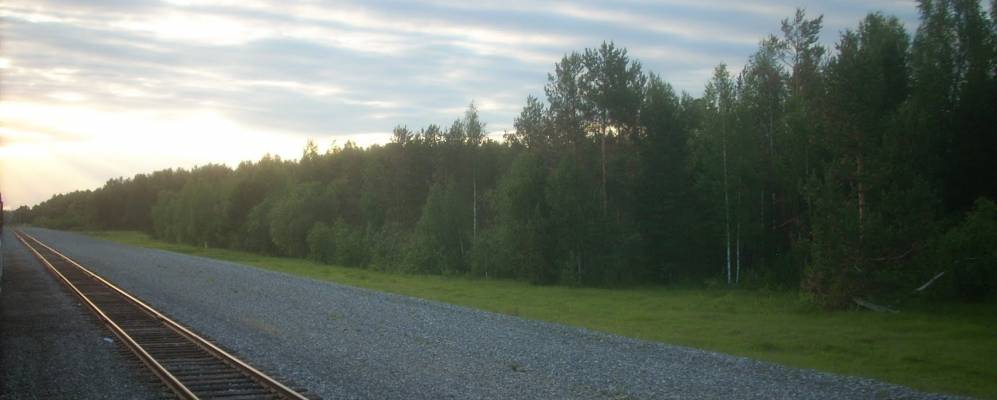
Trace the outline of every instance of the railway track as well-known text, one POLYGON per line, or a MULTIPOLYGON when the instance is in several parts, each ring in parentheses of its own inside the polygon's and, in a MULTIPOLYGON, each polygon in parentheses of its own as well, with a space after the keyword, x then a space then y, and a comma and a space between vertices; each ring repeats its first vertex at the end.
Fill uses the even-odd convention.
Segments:
POLYGON ((55 276, 73 292, 101 319, 117 338, 177 396, 182 399, 224 399, 228 400, 277 399, 313 400, 318 398, 300 390, 292 389, 237 358, 95 274, 83 266, 28 234, 18 231, 16 236, 55 276))

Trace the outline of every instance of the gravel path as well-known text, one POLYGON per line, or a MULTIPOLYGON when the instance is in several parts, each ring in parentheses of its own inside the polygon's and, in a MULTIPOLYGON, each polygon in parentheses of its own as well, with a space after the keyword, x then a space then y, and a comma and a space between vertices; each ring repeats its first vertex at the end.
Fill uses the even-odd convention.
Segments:
POLYGON ((780 399, 949 399, 871 380, 831 375, 683 347, 641 341, 564 326, 516 318, 439 303, 305 279, 225 262, 155 250, 141 249, 58 231, 30 229, 31 233, 187 325, 212 338, 262 368, 329 399, 780 399))
POLYGON ((146 399, 163 398, 165 390, 158 387, 154 375, 141 373, 135 366, 139 362, 122 353, 121 348, 110 338, 111 334, 48 273, 41 266, 21 243, 17 242, 9 230, 4 235, 4 271, 0 296, 0 399, 146 399))

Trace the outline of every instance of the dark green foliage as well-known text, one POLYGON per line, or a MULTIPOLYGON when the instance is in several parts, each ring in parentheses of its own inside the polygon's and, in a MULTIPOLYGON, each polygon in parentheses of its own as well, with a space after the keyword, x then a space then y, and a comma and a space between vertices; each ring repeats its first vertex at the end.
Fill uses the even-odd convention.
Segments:
POLYGON ((810 183, 809 187, 822 187, 819 191, 810 194, 809 199, 812 212, 810 218, 812 225, 807 251, 809 255, 800 286, 816 303, 829 308, 841 308, 852 302, 852 297, 862 292, 862 282, 859 278, 868 266, 867 261, 861 254, 857 208, 855 199, 846 197, 841 191, 824 187, 833 182, 841 181, 840 176, 845 174, 840 167, 831 166, 826 172, 821 183, 816 178, 810 183))
POLYGON ((930 196, 921 199, 913 210, 895 210, 896 204, 911 195, 906 191, 916 183, 916 178, 901 176, 904 171, 892 169, 891 151, 903 151, 890 138, 899 111, 908 94, 908 37, 897 19, 872 13, 860 24, 858 32, 845 32, 838 46, 839 54, 830 64, 827 71, 829 132, 823 143, 831 155, 824 167, 824 174, 809 183, 814 191, 810 196, 812 231, 810 258, 802 286, 823 305, 836 308, 847 304, 854 297, 884 289, 876 281, 896 267, 892 259, 910 250, 919 238, 910 231, 911 225, 925 223, 911 215, 921 207, 931 208, 930 196), (903 186, 894 185, 902 178, 906 178, 903 186))
POLYGON ((570 156, 562 158, 549 177, 544 197, 550 208, 550 219, 552 238, 552 257, 553 267, 560 269, 562 282, 576 285, 594 281, 591 277, 595 275, 592 270, 596 264, 600 246, 597 229, 601 220, 601 213, 597 196, 598 190, 592 177, 583 176, 583 171, 577 158, 570 156))
POLYGON ((410 235, 406 230, 395 224, 386 224, 378 228, 369 228, 366 232, 366 240, 369 260, 368 264, 372 269, 391 271, 398 271, 400 266, 404 265, 403 259, 405 246, 408 243, 410 235))
POLYGON ((517 157, 510 169, 499 182, 494 198, 496 212, 494 225, 476 245, 482 245, 481 249, 476 249, 472 257, 474 271, 486 276, 505 277, 523 277, 535 283, 554 283, 558 278, 556 269, 549 259, 549 243, 551 239, 549 230, 548 207, 544 198, 545 174, 541 159, 537 155, 524 152, 517 157))
POLYGON ((55 195, 50 199, 31 208, 30 216, 31 220, 26 222, 30 222, 58 229, 93 229, 98 227, 97 214, 92 191, 77 191, 71 193, 55 195))
POLYGON ((275 202, 269 214, 270 237, 280 253, 295 257, 306 257, 309 253, 306 238, 315 221, 320 221, 328 219, 322 217, 328 215, 332 209, 337 208, 337 199, 331 187, 324 187, 315 181, 296 185, 285 195, 275 202))
POLYGON ((259 252, 265 254, 278 254, 270 234, 270 221, 269 216, 272 208, 273 200, 268 199, 253 207, 250 211, 238 232, 237 246, 242 249, 259 252))
POLYGON ((971 211, 967 213, 965 219, 942 236, 939 241, 934 267, 951 274, 951 278, 945 281, 951 282, 950 294, 972 301, 980 301, 997 295, 997 221, 997 206, 994 201, 986 198, 978 198, 971 211))
POLYGON ((944 204, 950 211, 959 212, 967 210, 978 195, 997 197, 997 158, 992 156, 992 149, 997 147, 997 113, 992 112, 997 108, 997 31, 994 24, 992 2, 990 18, 979 2, 970 0, 952 1, 926 0, 920 2, 921 24, 918 28, 912 52, 912 64, 915 94, 911 102, 914 109, 910 118, 914 132, 923 145, 932 147, 932 157, 926 160, 932 174, 941 181, 944 204))
POLYGON ((31 208, 27 206, 21 206, 11 211, 5 211, 5 222, 12 225, 27 222, 32 220, 31 208))
POLYGON ((165 190, 160 192, 156 202, 152 207, 151 212, 155 232, 158 237, 177 242, 207 247, 226 245, 224 220, 218 217, 223 215, 224 199, 227 194, 224 190, 220 190, 221 183, 232 171, 225 167, 208 165, 191 171, 191 178, 176 192, 165 190))
POLYGON ((306 238, 309 250, 309 258, 323 263, 331 264, 335 262, 336 256, 336 243, 334 231, 328 225, 323 222, 316 222, 309 231, 306 238))
POLYGON ((696 263, 689 249, 688 232, 694 222, 687 210, 693 205, 690 191, 689 158, 687 143, 689 139, 689 126, 680 117, 684 110, 678 98, 669 85, 656 76, 651 76, 647 88, 646 99, 641 112, 646 129, 640 140, 641 150, 638 154, 637 180, 642 186, 635 196, 637 229, 642 249, 636 253, 644 255, 638 265, 643 266, 638 272, 642 278, 666 281, 672 277, 688 273, 685 267, 696 263))
POLYGON ((368 260, 367 247, 363 231, 355 229, 340 219, 332 226, 320 221, 315 223, 308 232, 306 239, 309 253, 308 257, 313 260, 329 264, 334 264, 348 266, 364 266, 368 260))
POLYGON ((989 14, 974 0, 921 0, 921 23, 912 38, 896 18, 871 13, 853 30, 843 31, 833 52, 821 46, 822 17, 810 18, 801 10, 782 22, 781 35, 764 38, 741 72, 718 65, 701 98, 675 93, 670 85, 612 43, 565 55, 549 73, 542 97, 530 96, 504 142, 491 141, 474 103, 453 123, 416 129, 397 125, 389 143, 362 149, 350 143, 324 151, 309 141, 297 162, 269 156, 231 168, 211 165, 191 170, 167 170, 110 180, 100 189, 59 195, 15 216, 57 228, 145 230, 159 238, 201 246, 221 246, 379 270, 521 279, 536 283, 601 286, 709 280, 729 286, 798 287, 816 303, 829 308, 845 308, 857 297, 899 302, 940 271, 949 271, 933 293, 952 298, 983 299, 994 296, 994 198, 997 194, 997 111, 997 30, 992 2, 989 14), (974 210, 963 216, 978 197, 974 210))
POLYGON ((342 220, 338 220, 332 228, 333 237, 335 244, 336 254, 335 263, 340 265, 351 266, 364 266, 367 262, 367 247, 363 230, 357 229, 342 220))
POLYGON ((469 232, 468 212, 466 202, 462 202, 458 195, 456 184, 451 180, 446 183, 436 182, 429 191, 421 217, 415 227, 414 235, 406 252, 405 259, 406 269, 413 272, 451 274, 466 272, 466 253, 470 250, 471 240, 469 232))

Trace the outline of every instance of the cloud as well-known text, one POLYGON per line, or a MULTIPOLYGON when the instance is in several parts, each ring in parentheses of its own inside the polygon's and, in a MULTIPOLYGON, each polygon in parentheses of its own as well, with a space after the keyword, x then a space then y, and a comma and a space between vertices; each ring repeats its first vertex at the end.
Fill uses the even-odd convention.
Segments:
POLYGON ((0 4, 3 88, 0 133, 1 188, 20 203, 34 203, 54 192, 99 185, 108 178, 163 167, 256 158, 267 151, 296 156, 307 137, 326 143, 352 140, 363 145, 386 141, 395 124, 417 129, 432 123, 447 125, 474 99, 493 136, 511 127, 528 94, 542 96, 547 75, 562 55, 611 40, 630 50, 630 55, 681 91, 700 94, 713 66, 723 61, 734 67, 743 63, 765 35, 778 33, 779 23, 799 5, 826 15, 824 40, 830 47, 840 30, 855 26, 866 12, 878 10, 899 15, 911 29, 916 23, 916 8, 911 1, 888 0, 872 4, 860 1, 714 0, 535 1, 531 0, 432 0, 420 3, 397 0, 280 2, 273 0, 228 0, 211 2, 178 0, 5 0, 0 4), (22 190, 32 172, 46 173, 46 186, 22 190), (78 156, 83 151, 96 153, 98 157, 78 156))

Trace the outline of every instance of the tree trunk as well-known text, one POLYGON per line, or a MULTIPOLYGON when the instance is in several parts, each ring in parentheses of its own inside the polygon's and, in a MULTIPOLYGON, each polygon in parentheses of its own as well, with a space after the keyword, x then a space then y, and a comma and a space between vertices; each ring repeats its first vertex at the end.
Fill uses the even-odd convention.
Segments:
POLYGON ((736 268, 735 283, 739 283, 740 274, 741 256, 740 227, 740 223, 738 221, 736 231, 736 268))
POLYGON ((473 243, 476 243, 476 235, 478 222, 477 213, 477 199, 476 180, 476 176, 475 176, 472 183, 473 191, 473 220, 472 235, 473 243))
POLYGON ((576 250, 574 256, 576 264, 576 280, 578 285, 581 286, 582 280, 582 259, 580 251, 576 250))
POLYGON ((770 162, 774 163, 775 156, 774 145, 774 108, 773 104, 775 100, 770 98, 769 105, 769 118, 768 129, 769 150, 770 162))
MULTIPOLYGON (((722 138, 722 157, 723 179, 724 204, 725 218, 726 256, 726 267, 727 283, 731 284, 731 245, 730 222, 729 197, 728 192, 728 178, 727 159, 726 136, 726 126, 725 121, 722 120, 722 130, 721 134, 722 138)), ((723 118, 723 114, 721 111, 721 118, 723 118)))
POLYGON ((474 143, 472 153, 472 229, 472 247, 476 242, 476 238, 478 221, 477 216, 477 190, 476 186, 477 180, 476 172, 477 168, 477 156, 478 152, 477 143, 474 143))
POLYGON ((863 171, 863 157, 860 152, 857 158, 856 170, 857 174, 856 178, 857 182, 858 219, 859 239, 861 241, 863 237, 863 227, 865 204, 865 193, 863 171))
MULTIPOLYGON (((736 254, 735 261, 736 259, 736 269, 734 281, 735 284, 739 283, 740 272, 741 258, 741 253, 740 228, 741 222, 739 217, 740 212, 735 213, 736 223, 736 244, 735 248, 736 254)), ((742 192, 738 191, 737 199, 735 207, 735 210, 740 210, 741 197, 741 193, 742 192)))
POLYGON ((606 149, 607 133, 605 116, 604 115, 602 126, 601 154, 602 158, 601 169, 602 167, 602 202, 604 217, 608 215, 608 204, 607 181, 607 168, 606 149))

